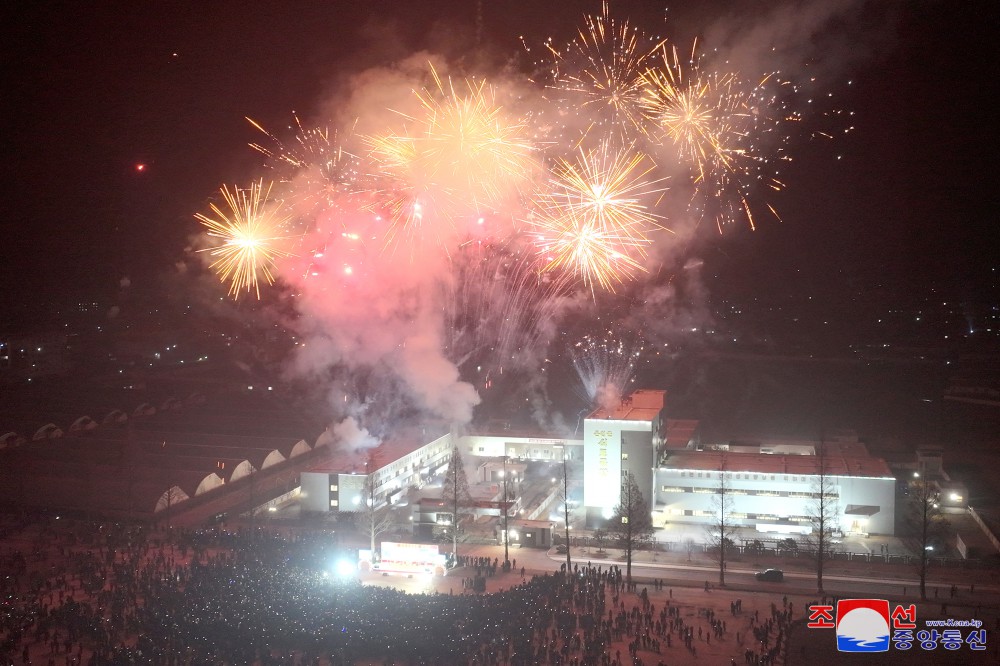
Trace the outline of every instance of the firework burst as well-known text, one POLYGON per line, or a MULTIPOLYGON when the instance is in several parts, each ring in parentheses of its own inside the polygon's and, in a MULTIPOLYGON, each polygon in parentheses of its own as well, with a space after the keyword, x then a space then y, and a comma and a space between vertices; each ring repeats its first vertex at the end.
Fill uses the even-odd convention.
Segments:
POLYGON ((581 148, 575 161, 559 160, 553 169, 548 191, 538 198, 535 214, 529 218, 539 252, 547 261, 546 269, 564 268, 576 274, 587 284, 613 291, 615 285, 632 279, 643 270, 642 261, 651 242, 650 233, 661 228, 647 201, 662 192, 661 180, 650 178, 655 166, 647 156, 631 147, 615 151, 605 142, 597 149, 588 151, 581 148))
POLYGON ((742 80, 736 73, 709 71, 699 65, 694 43, 686 65, 675 48, 663 47, 662 66, 648 69, 644 74, 645 88, 642 107, 647 118, 657 129, 656 138, 675 149, 678 163, 687 167, 691 174, 691 181, 702 196, 695 198, 694 207, 714 211, 718 226, 744 215, 752 228, 754 221, 749 202, 751 192, 760 181, 773 190, 781 189, 781 184, 776 177, 766 175, 775 155, 764 149, 764 138, 769 135, 780 135, 780 126, 785 118, 777 97, 767 92, 772 76, 765 76, 755 84, 742 80))
POLYGON ((297 115, 293 115, 295 126, 294 140, 286 143, 268 131, 256 121, 248 117, 247 121, 270 140, 271 148, 258 143, 250 143, 250 147, 268 158, 269 165, 280 172, 280 179, 289 195, 290 204, 304 204, 307 209, 319 207, 336 207, 343 197, 357 190, 360 176, 357 157, 346 150, 338 140, 337 134, 324 127, 306 128, 297 115))
POLYGON ((382 205, 393 225, 392 236, 400 229, 414 233, 429 226, 438 237, 445 236, 462 217, 498 208, 507 198, 518 195, 528 185, 536 169, 533 146, 529 139, 526 123, 510 115, 499 101, 496 89, 482 81, 467 80, 457 87, 451 79, 444 80, 431 68, 434 87, 415 92, 419 111, 418 115, 403 115, 405 126, 402 132, 389 132, 367 137, 371 157, 381 174, 389 179, 382 205))
POLYGON ((277 206, 268 202, 272 184, 264 188, 262 180, 245 189, 236 187, 231 190, 224 185, 220 190, 228 210, 210 203, 211 215, 199 214, 194 215, 207 229, 207 236, 212 239, 219 239, 221 243, 203 250, 216 259, 209 266, 216 272, 221 282, 229 282, 229 295, 236 297, 243 292, 254 292, 260 299, 259 276, 272 285, 274 281, 274 261, 291 254, 278 246, 289 237, 280 232, 288 217, 277 213, 277 206))
POLYGON ((562 49, 555 48, 550 42, 546 45, 554 60, 552 67, 554 83, 552 87, 564 93, 582 114, 605 126, 605 131, 626 138, 638 134, 647 135, 647 124, 642 105, 646 84, 643 74, 652 64, 663 42, 655 40, 625 21, 618 21, 610 16, 608 3, 604 1, 601 15, 587 15, 577 37, 562 49))
POLYGON ((581 384, 583 393, 592 405, 612 406, 617 404, 634 378, 636 365, 643 350, 643 342, 630 336, 620 337, 610 337, 610 333, 608 338, 587 336, 568 349, 569 359, 581 384))

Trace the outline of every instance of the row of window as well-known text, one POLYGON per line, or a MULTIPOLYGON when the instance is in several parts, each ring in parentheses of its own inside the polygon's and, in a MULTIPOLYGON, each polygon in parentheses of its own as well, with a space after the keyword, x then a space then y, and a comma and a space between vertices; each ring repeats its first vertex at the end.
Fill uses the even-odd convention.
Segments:
MULTIPOLYGON (((779 491, 767 489, 726 488, 725 493, 729 495, 764 496, 783 497, 805 499, 817 499, 821 498, 821 493, 798 491, 779 491)), ((669 486, 663 485, 660 492, 668 493, 719 494, 719 488, 713 487, 691 487, 669 486)), ((839 493, 835 492, 824 493, 828 499, 839 499, 839 493)))
MULTIPOLYGON (((381 485, 387 480, 398 477, 410 466, 412 461, 418 456, 415 455, 421 451, 419 449, 392 464, 388 467, 377 472, 374 477, 376 485, 381 485)), ((412 463, 412 468, 415 472, 424 461, 436 458, 444 452, 446 448, 444 445, 439 445, 432 450, 419 457, 417 462, 412 463)))
MULTIPOLYGON (((794 516, 780 517, 774 514, 733 512, 728 514, 729 519, 744 520, 766 521, 770 522, 787 521, 802 523, 810 523, 814 521, 812 517, 798 515, 794 516)), ((702 509, 668 509, 667 514, 682 515, 692 517, 717 518, 719 514, 715 511, 702 509)))
MULTIPOLYGON (((549 449, 525 449, 524 453, 529 455, 532 458, 556 458, 555 453, 549 449)), ((514 448, 508 451, 508 457, 521 457, 514 448)), ((478 454, 486 454, 486 446, 478 446, 478 454)), ((476 453, 476 447, 470 445, 468 449, 470 453, 476 453)))
MULTIPOLYGON (((779 475, 771 474, 762 474, 746 472, 726 472, 726 478, 733 479, 757 480, 762 481, 776 481, 779 475)), ((681 471, 680 476, 690 478, 721 478, 722 472, 714 471, 681 471)), ((783 482, 797 482, 801 483, 813 480, 816 476, 796 475, 780 475, 783 482)))

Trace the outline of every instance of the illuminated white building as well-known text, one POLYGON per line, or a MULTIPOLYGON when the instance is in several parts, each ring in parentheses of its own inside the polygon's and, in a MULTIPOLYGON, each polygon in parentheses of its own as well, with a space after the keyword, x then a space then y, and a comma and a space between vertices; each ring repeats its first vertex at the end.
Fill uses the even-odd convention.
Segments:
POLYGON ((663 441, 664 426, 663 413, 665 391, 651 390, 638 390, 611 407, 599 407, 584 420, 584 505, 586 509, 588 525, 593 525, 609 517, 620 501, 622 480, 626 473, 632 473, 644 495, 648 505, 652 506, 653 470, 656 463, 656 454, 663 441))
POLYGON ((672 452, 655 473, 654 524, 676 523, 717 524, 720 488, 725 487, 728 524, 733 526, 748 527, 764 532, 808 534, 817 515, 820 469, 825 469, 827 493, 836 514, 836 529, 849 533, 894 534, 895 480, 884 460, 870 456, 862 443, 855 441, 823 443, 823 457, 815 454, 819 444, 797 453, 771 453, 725 450, 698 451, 688 450, 672 452))
MULTIPOLYGON (((633 473, 658 527, 673 523, 710 524, 717 521, 714 498, 719 494, 720 474, 725 474, 729 524, 766 532, 809 533, 815 512, 821 459, 818 442, 797 440, 735 440, 710 445, 701 443, 697 421, 665 419, 665 390, 638 390, 611 407, 599 407, 583 420, 583 440, 509 431, 464 435, 458 439, 459 450, 468 458, 552 461, 583 459, 583 499, 588 527, 602 524, 620 502, 623 476, 633 473)), ((447 434, 420 445, 427 437, 411 433, 379 446, 372 457, 365 452, 343 453, 301 475, 302 507, 305 511, 357 511, 366 473, 374 474, 376 504, 397 503, 409 489, 422 486, 429 477, 445 472, 453 438, 447 434)), ((895 480, 884 460, 871 456, 854 435, 828 437, 822 446, 827 481, 836 506, 838 527, 845 533, 893 534, 895 480)))
POLYGON ((422 435, 406 432, 372 449, 356 451, 336 451, 328 460, 314 466, 300 476, 301 489, 300 498, 302 511, 311 512, 355 512, 363 501, 362 492, 367 474, 372 474, 376 507, 386 503, 395 504, 412 487, 418 487, 431 475, 441 473, 446 466, 452 447, 450 434, 445 434, 425 444, 420 444, 422 435), (369 471, 371 465, 378 466, 369 471))

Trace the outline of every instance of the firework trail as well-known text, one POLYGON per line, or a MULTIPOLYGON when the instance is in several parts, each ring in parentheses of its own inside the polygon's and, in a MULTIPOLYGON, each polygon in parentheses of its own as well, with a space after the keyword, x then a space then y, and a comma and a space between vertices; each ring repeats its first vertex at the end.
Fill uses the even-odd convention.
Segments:
POLYGON ((276 212, 277 206, 268 202, 272 183, 265 190, 260 180, 247 189, 222 187, 221 193, 229 210, 210 204, 211 216, 199 213, 194 216, 208 229, 207 236, 212 239, 220 239, 222 243, 203 250, 215 258, 210 267, 216 272, 222 282, 229 282, 229 294, 235 297, 242 292, 254 292, 260 299, 259 276, 263 277, 269 285, 274 283, 273 271, 275 259, 291 255, 280 247, 289 237, 281 234, 281 229, 288 219, 276 212))
POLYGON ((634 379, 636 365, 643 351, 644 347, 641 341, 630 336, 612 337, 609 331, 609 337, 603 338, 588 335, 568 349, 568 355, 582 387, 584 396, 593 405, 608 407, 617 406, 627 387, 634 379))
POLYGON ((460 367, 474 365, 485 387, 507 366, 518 367, 547 347, 549 340, 554 333, 559 303, 574 289, 570 275, 545 273, 532 248, 516 239, 491 243, 467 242, 453 258, 455 279, 451 283, 448 315, 452 337, 449 356, 460 367))

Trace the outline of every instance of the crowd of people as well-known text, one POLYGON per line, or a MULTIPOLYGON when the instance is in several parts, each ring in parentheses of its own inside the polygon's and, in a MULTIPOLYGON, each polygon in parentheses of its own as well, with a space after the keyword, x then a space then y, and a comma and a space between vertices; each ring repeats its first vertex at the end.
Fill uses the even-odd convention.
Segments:
MULTIPOLYGON (((0 664, 95 664, 354 664, 362 661, 401 664, 612 666, 642 663, 639 652, 650 653, 663 665, 675 649, 697 653, 697 642, 732 640, 725 622, 706 609, 695 619, 684 617, 668 597, 658 608, 647 591, 625 581, 619 569, 581 566, 531 576, 490 558, 463 558, 455 575, 473 580, 507 571, 521 574, 508 589, 486 595, 471 585, 456 594, 410 594, 329 575, 339 550, 328 533, 228 532, 224 530, 152 530, 144 526, 84 523, 54 525, 50 516, 47 525, 22 538, 10 524, 0 544, 4 577, 0 586, 0 664)), ((754 663, 770 663, 780 643, 786 617, 753 624, 758 644, 767 647, 767 653, 754 653, 754 663), (777 627, 777 640, 769 643, 773 628, 777 627)))

